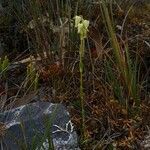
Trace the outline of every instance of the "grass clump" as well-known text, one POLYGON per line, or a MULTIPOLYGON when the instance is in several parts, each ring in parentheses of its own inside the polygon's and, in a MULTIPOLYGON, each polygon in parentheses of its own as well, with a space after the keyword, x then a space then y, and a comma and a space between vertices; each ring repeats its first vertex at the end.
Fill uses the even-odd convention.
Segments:
POLYGON ((118 39, 114 30, 114 26, 111 19, 110 14, 109 12, 106 4, 105 1, 103 1, 101 7, 103 15, 103 19, 104 19, 108 35, 110 39, 111 45, 113 49, 113 60, 108 60, 107 65, 107 67, 109 79, 110 82, 113 87, 114 95, 118 97, 120 103, 123 104, 126 109, 126 110, 128 113, 132 113, 131 109, 134 107, 139 108, 140 104, 139 92, 138 85, 138 74, 140 70, 140 68, 138 65, 138 57, 136 53, 134 61, 133 59, 132 61, 131 57, 129 50, 128 43, 122 40, 124 39, 118 39), (122 43, 123 47, 119 42, 119 40, 122 43), (116 74, 114 73, 113 69, 115 70, 116 74), (111 67, 110 65, 111 63, 111 67))

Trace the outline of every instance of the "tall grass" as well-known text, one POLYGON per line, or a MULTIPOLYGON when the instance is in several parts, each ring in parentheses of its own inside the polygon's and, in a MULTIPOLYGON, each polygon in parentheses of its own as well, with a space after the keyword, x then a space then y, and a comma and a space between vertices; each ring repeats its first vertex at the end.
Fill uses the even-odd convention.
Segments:
POLYGON ((108 35, 109 36, 113 52, 113 58, 112 60, 108 60, 106 67, 107 69, 107 75, 109 79, 109 81, 112 86, 114 93, 115 96, 116 94, 118 98, 120 102, 120 103, 124 105, 128 113, 130 112, 131 113, 132 108, 136 107, 138 110, 140 103, 139 93, 138 86, 138 75, 140 67, 139 69, 138 66, 138 56, 139 55, 135 54, 134 59, 131 59, 131 53, 129 52, 129 48, 126 42, 121 39, 118 38, 115 32, 114 27, 113 21, 111 18, 111 14, 108 7, 107 3, 103 0, 101 4, 100 5, 103 18, 108 35), (123 46, 123 47, 121 46, 122 44, 123 46))

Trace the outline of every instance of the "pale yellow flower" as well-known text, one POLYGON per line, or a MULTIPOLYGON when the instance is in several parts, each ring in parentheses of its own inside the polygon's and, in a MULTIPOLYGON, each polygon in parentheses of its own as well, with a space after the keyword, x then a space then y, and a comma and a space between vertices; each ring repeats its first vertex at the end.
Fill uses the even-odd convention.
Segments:
POLYGON ((80 34, 82 31, 84 27, 83 23, 79 23, 77 26, 78 33, 80 34))
POLYGON ((82 17, 80 16, 76 16, 74 17, 75 21, 75 27, 77 28, 79 23, 82 21, 82 17))
POLYGON ((87 38, 87 34, 89 25, 89 21, 88 20, 84 20, 83 18, 79 16, 76 16, 74 17, 75 21, 75 28, 77 28, 78 34, 79 34, 81 39, 87 38))
POLYGON ((88 30, 89 25, 89 21, 87 20, 83 20, 83 22, 82 22, 86 30, 88 30))

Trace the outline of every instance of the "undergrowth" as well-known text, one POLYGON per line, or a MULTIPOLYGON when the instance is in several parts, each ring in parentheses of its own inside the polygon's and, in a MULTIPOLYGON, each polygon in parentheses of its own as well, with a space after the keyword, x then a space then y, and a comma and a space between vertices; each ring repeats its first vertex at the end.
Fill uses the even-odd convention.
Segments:
MULTIPOLYGON (((139 145, 138 140, 142 139, 144 134, 143 131, 148 123, 142 124, 143 117, 143 111, 146 107, 148 94, 148 88, 149 80, 148 75, 150 70, 145 58, 148 53, 145 49, 149 49, 148 35, 148 30, 145 26, 147 19, 147 12, 148 8, 143 4, 146 11, 145 16, 145 20, 139 16, 134 15, 134 10, 139 7, 136 3, 131 3, 114 0, 108 1, 102 0, 98 1, 82 0, 74 1, 70 0, 64 1, 65 0, 47 1, 33 0, 26 1, 23 7, 18 7, 17 1, 13 3, 13 9, 12 13, 16 16, 17 20, 20 25, 20 32, 26 35, 26 38, 30 55, 34 56, 35 66, 28 65, 27 70, 26 82, 20 83, 20 90, 26 91, 36 90, 40 87, 47 86, 51 89, 52 102, 62 102, 67 105, 79 136, 80 147, 83 149, 138 149, 139 145), (74 24, 75 23, 73 17, 79 15, 90 22, 86 38, 82 38, 78 34, 74 24)), ((1 70, 5 69, 0 65, 1 70)))

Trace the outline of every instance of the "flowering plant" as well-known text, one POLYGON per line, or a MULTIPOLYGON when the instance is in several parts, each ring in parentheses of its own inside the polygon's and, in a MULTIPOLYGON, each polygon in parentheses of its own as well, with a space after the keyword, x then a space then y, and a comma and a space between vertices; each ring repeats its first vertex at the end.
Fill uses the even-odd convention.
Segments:
POLYGON ((76 16, 74 17, 75 21, 75 28, 77 28, 77 32, 80 36, 80 47, 79 51, 80 57, 79 65, 80 75, 80 94, 81 110, 82 124, 82 128, 81 133, 82 131, 82 138, 84 142, 86 136, 85 127, 85 119, 84 104, 84 97, 83 82, 83 69, 84 65, 83 60, 84 55, 85 43, 85 38, 87 38, 87 34, 89 25, 89 21, 88 20, 84 20, 83 17, 79 16, 76 16))
POLYGON ((87 34, 89 25, 89 21, 88 20, 84 20, 81 16, 76 16, 74 17, 75 21, 75 28, 77 28, 78 32, 79 35, 80 33, 80 39, 84 39, 87 38, 87 34))

